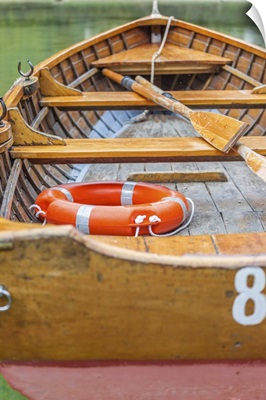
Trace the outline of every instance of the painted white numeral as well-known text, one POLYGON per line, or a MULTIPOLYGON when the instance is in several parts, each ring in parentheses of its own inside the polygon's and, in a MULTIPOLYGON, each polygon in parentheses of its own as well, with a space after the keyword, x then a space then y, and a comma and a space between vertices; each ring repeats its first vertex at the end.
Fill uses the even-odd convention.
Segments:
POLYGON ((266 280, 264 271, 260 268, 254 267, 247 267, 240 270, 236 273, 235 280, 235 290, 239 293, 235 299, 232 311, 233 317, 235 321, 242 325, 256 325, 262 322, 266 316, 266 296, 260 292, 265 288, 266 280), (250 315, 246 315, 246 305, 248 300, 252 300, 254 304, 254 312, 250 315), (248 277, 253 277, 253 284, 250 288, 248 285, 248 277))

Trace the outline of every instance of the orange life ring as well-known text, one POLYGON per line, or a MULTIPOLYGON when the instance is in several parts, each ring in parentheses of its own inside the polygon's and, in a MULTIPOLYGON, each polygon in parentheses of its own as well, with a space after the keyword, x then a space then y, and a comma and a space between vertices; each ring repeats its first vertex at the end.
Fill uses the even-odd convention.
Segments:
POLYGON ((40 220, 46 219, 47 223, 62 224, 71 224, 85 234, 106 235, 121 235, 130 236, 135 235, 137 228, 140 234, 145 235, 149 234, 149 225, 155 234, 165 233, 175 229, 187 219, 189 209, 187 200, 185 196, 164 186, 146 183, 120 182, 110 182, 72 183, 46 189, 37 197, 35 207, 40 210, 37 214, 40 220))

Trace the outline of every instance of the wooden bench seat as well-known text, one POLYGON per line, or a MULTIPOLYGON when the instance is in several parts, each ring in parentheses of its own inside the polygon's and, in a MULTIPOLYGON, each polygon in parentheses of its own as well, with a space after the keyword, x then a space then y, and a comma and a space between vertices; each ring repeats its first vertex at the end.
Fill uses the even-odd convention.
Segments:
MULTIPOLYGON (((242 159, 233 150, 226 154, 217 150, 201 138, 191 137, 184 137, 172 138, 126 138, 104 139, 65 139, 66 145, 18 146, 14 146, 11 150, 11 154, 13 158, 29 159, 34 163, 42 164, 55 163, 95 163, 132 162, 162 162, 203 161, 236 160, 242 159)), ((242 137, 239 142, 246 145, 261 154, 266 155, 266 137, 254 137, 242 137)))
MULTIPOLYGON (((63 110, 75 110, 114 109, 161 109, 161 107, 146 99, 137 93, 126 91, 121 92, 85 92, 79 96, 67 96, 45 97, 40 100, 40 104, 44 107, 57 107, 63 110)), ((223 108, 240 108, 261 107, 266 105, 266 94, 254 94, 248 90, 228 90, 224 91, 214 90, 199 91, 195 90, 193 91, 174 91, 170 92, 174 97, 187 106, 203 108, 211 108, 216 107, 223 108)))
MULTIPOLYGON (((156 58, 155 65, 156 74, 172 74, 210 73, 217 71, 218 68, 232 62, 229 58, 219 56, 175 45, 176 44, 166 43, 163 48, 162 53, 156 58)), ((152 59, 154 55, 159 49, 160 43, 155 44, 148 43, 102 58, 95 61, 91 64, 93 67, 102 68, 106 67, 114 71, 127 74, 146 74, 151 72, 152 59)))

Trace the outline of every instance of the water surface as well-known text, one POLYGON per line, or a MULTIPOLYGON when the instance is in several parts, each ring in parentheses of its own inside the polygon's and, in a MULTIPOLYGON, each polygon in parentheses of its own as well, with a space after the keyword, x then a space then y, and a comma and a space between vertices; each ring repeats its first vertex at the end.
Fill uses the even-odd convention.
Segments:
MULTIPOLYGON (((0 88, 0 95, 3 95, 19 76, 17 70, 18 60, 22 61, 22 71, 26 72, 28 68, 27 60, 29 59, 34 65, 56 52, 73 44, 110 28, 150 14, 152 7, 152 0, 120 2, 116 1, 109 3, 100 0, 88 2, 70 1, 63 3, 36 3, 26 4, 22 1, 18 3, 0 3, 0 88)), ((250 6, 249 2, 221 1, 175 1, 159 0, 159 8, 161 13, 168 16, 173 15, 177 18, 205 26, 231 35, 259 45, 263 45, 263 40, 258 30, 251 20, 245 15, 250 6)))

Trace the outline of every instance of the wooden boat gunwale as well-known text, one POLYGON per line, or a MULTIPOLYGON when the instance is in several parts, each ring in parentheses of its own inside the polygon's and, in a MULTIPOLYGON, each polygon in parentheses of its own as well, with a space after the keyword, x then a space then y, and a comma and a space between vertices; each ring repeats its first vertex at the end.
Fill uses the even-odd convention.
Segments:
MULTIPOLYGON (((36 67, 33 76, 39 76, 40 70, 45 67, 52 68, 67 58, 87 48, 89 42, 92 47, 102 41, 117 34, 122 33, 136 26, 142 26, 147 24, 152 26, 157 24, 166 25, 169 17, 159 16, 161 17, 155 17, 151 15, 125 24, 117 28, 113 28, 101 34, 95 36, 89 39, 86 39, 63 50, 41 62, 36 67)), ((194 31, 200 34, 207 35, 215 39, 221 39, 228 44, 236 45, 240 49, 250 51, 256 55, 261 56, 265 56, 266 50, 265 50, 254 44, 250 45, 246 42, 240 39, 236 39, 228 35, 219 33, 207 28, 202 28, 194 24, 189 23, 176 19, 171 22, 174 26, 194 31)), ((9 101, 9 95, 10 91, 7 92, 4 97, 8 107, 15 106, 21 95, 21 88, 18 87, 18 92, 14 99, 13 94, 9 101)), ((22 79, 18 80, 10 90, 14 91, 16 87, 22 79)))
MULTIPOLYGON (((135 245, 132 242, 132 248, 124 248, 119 245, 119 239, 116 237, 111 237, 109 241, 107 237, 102 238, 93 235, 87 236, 80 233, 71 226, 56 226, 48 225, 43 228, 35 224, 31 225, 26 224, 17 228, 14 222, 15 230, 12 230, 12 222, 6 226, 9 230, 0 232, 1 249, 10 248, 14 240, 25 240, 36 241, 42 239, 59 238, 62 236, 68 237, 72 240, 80 244, 89 250, 111 258, 146 264, 159 264, 163 266, 183 268, 191 267, 192 268, 224 268, 237 269, 247 265, 260 266, 266 263, 266 252, 259 254, 249 252, 236 255, 224 254, 218 250, 219 244, 219 238, 227 235, 206 235, 201 237, 203 241, 209 239, 215 244, 216 254, 208 255, 199 252, 191 254, 174 255, 148 253, 134 249, 135 245)), ((165 242, 183 242, 184 238, 173 237, 175 238, 164 238, 165 242)), ((131 242, 141 241, 145 240, 149 242, 148 238, 131 238, 131 242)), ((163 238, 150 238, 150 241, 154 241, 159 243, 163 238)), ((241 237, 241 234, 237 234, 230 237, 241 237)), ((263 233, 255 235, 258 239, 263 233)))

